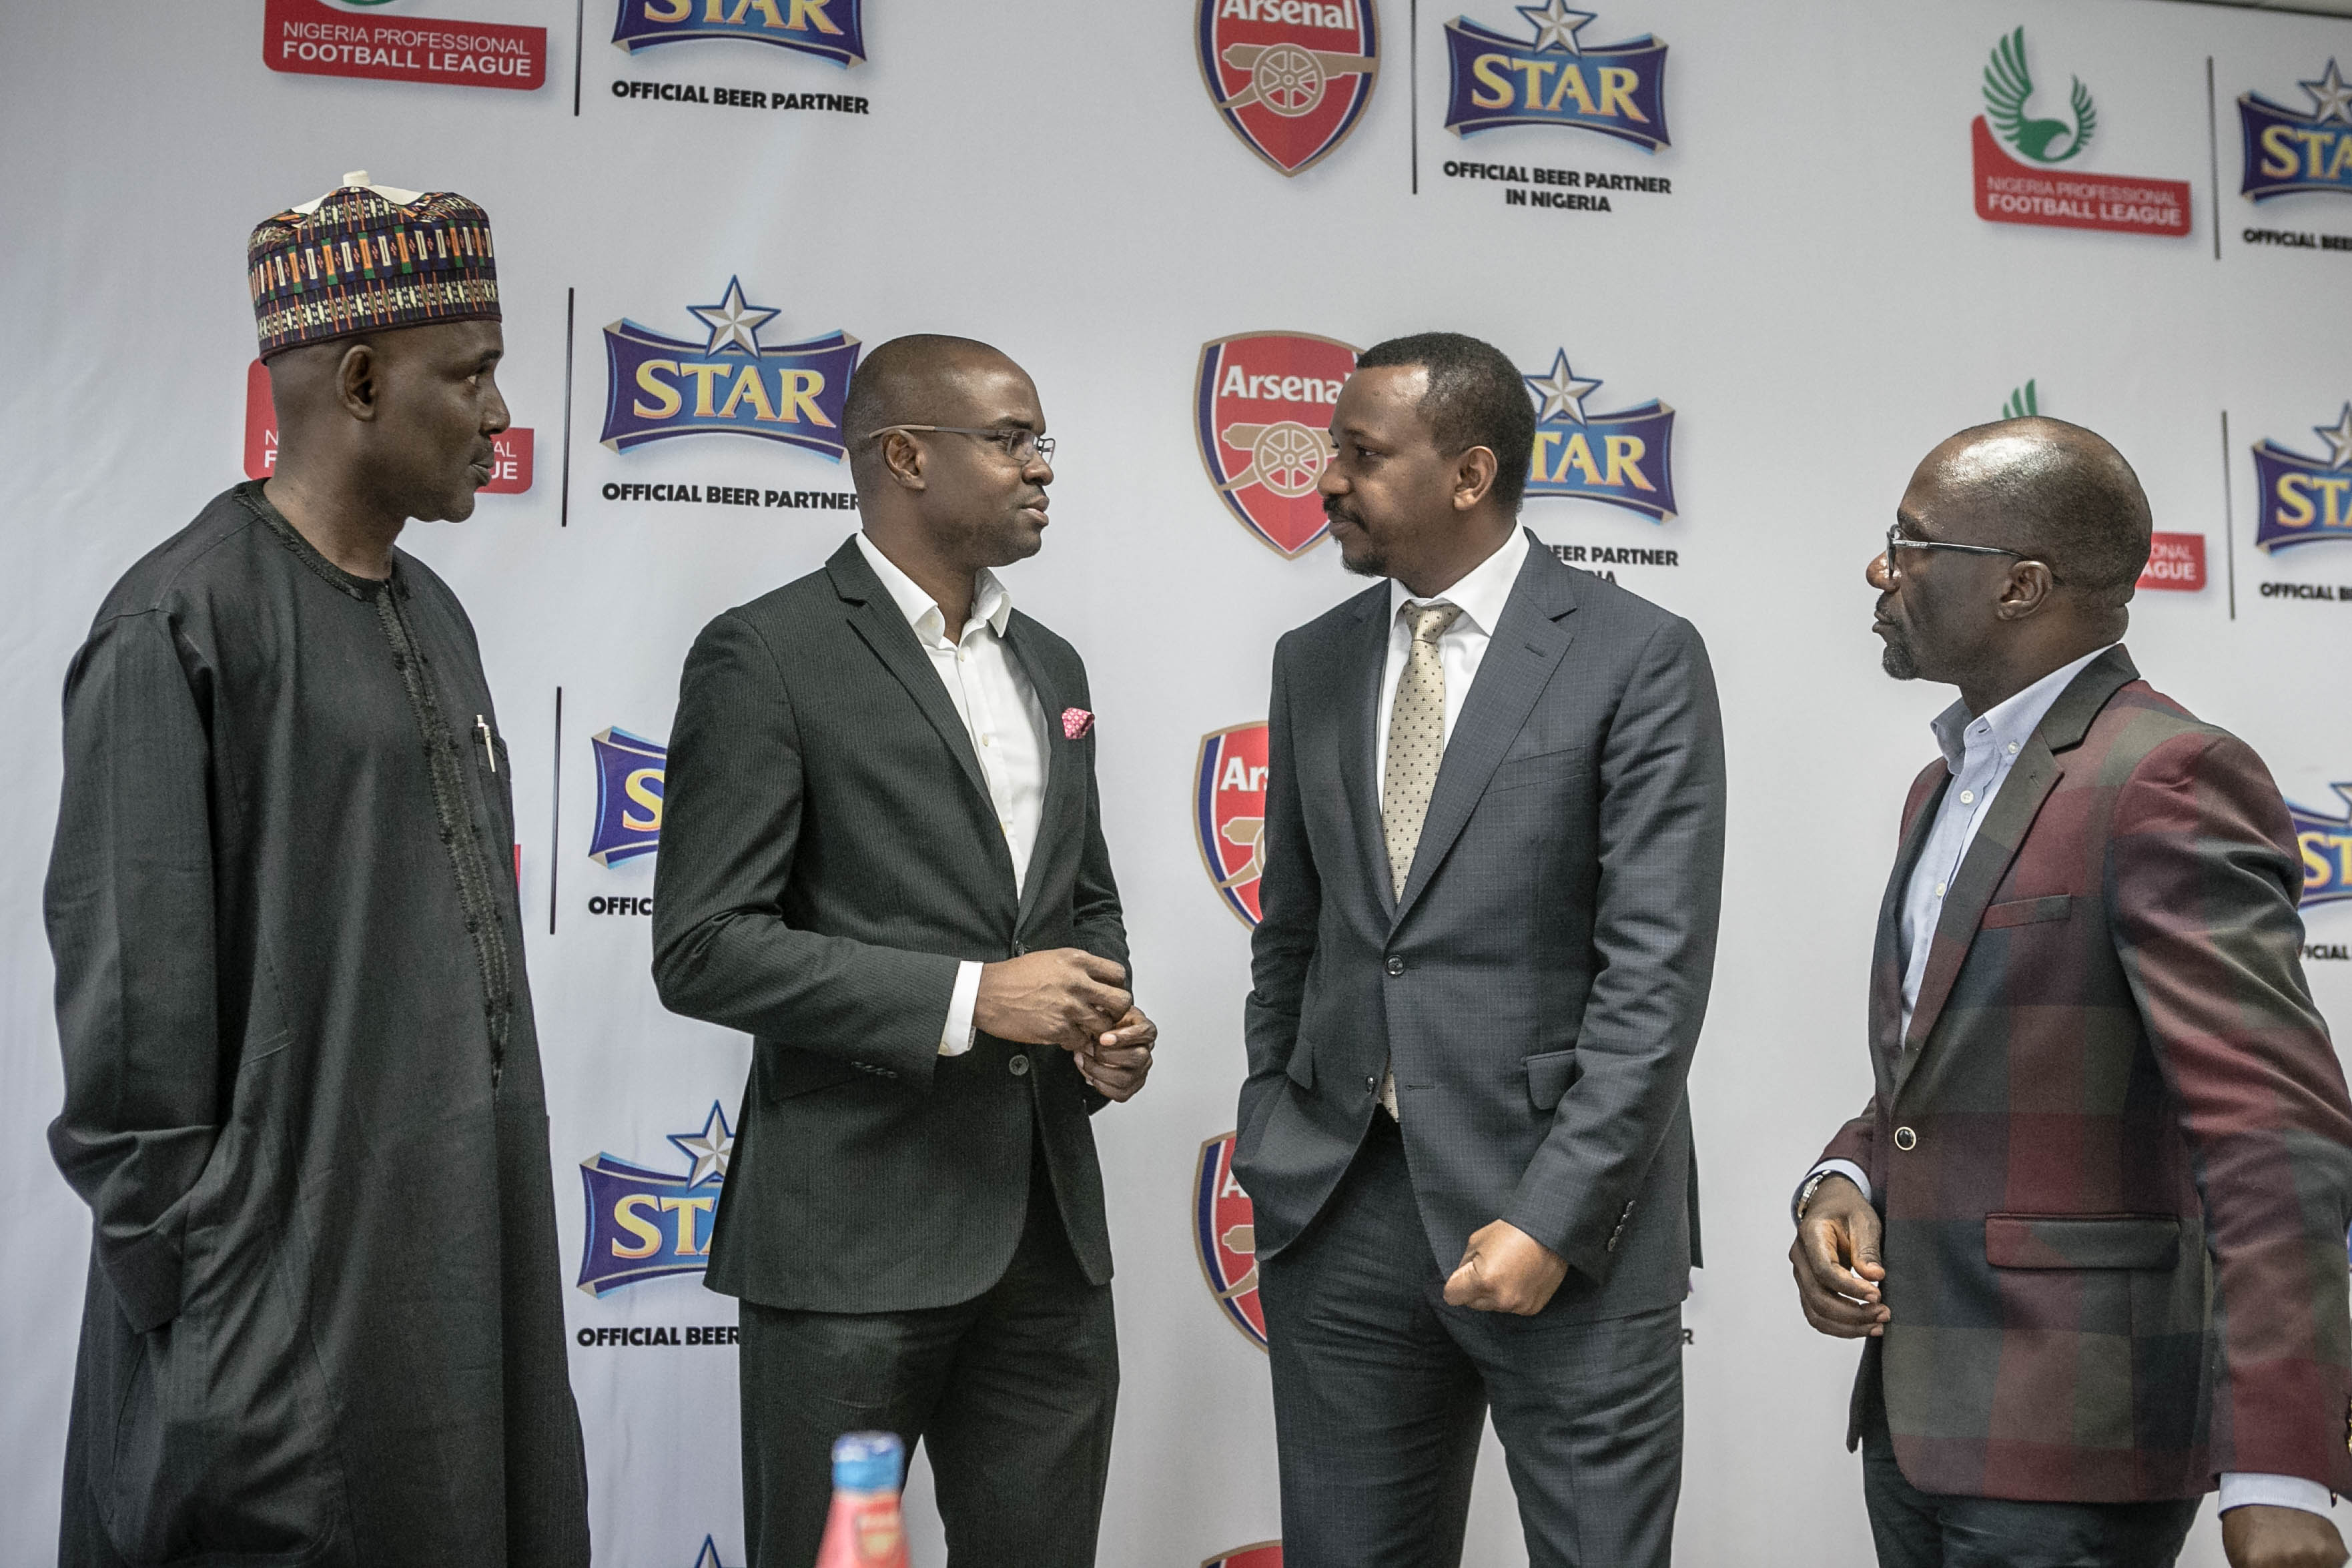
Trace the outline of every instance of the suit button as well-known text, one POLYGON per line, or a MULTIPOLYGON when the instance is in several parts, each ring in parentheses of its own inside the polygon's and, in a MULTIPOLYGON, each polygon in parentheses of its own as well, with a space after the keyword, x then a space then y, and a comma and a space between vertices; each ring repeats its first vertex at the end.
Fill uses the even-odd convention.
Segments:
POLYGON ((1030 1069, 1030 1060, 1024 1054, 1016 1054, 1010 1058, 1008 1065, 1009 1070, 1013 1077, 1024 1076, 1030 1069))
POLYGON ((1405 972, 1406 966, 1401 956, 1391 956, 1388 957, 1385 967, 1387 973, 1391 976, 1400 976, 1405 972))
POLYGON ((1374 1076, 1368 1076, 1365 1080, 1368 1092, 1378 1093, 1378 1078, 1374 1076))
POLYGON ((1014 956, 1022 956, 1026 954, 1028 951, 1025 944, 1016 942, 1013 949, 1014 956))
POLYGON ((1916 1131, 1910 1126, 1902 1126, 1895 1129, 1894 1135, 1894 1140, 1896 1149, 1903 1151, 1910 1151, 1915 1147, 1917 1141, 1916 1131))

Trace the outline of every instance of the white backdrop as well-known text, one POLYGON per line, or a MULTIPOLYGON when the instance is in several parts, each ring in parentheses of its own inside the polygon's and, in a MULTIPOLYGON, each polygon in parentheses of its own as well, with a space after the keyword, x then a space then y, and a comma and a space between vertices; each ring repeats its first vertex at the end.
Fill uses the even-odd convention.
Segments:
MULTIPOLYGON (((2238 94, 2308 108, 2298 84, 2352 57, 2352 25, 2143 0, 1625 2, 1584 28, 1585 45, 1663 38, 1672 144, 1655 153, 1574 129, 1448 132, 1440 5, 1378 0, 1380 78, 1351 138, 1295 178, 1252 154, 1207 100, 1189 2, 866 0, 863 64, 725 40, 624 53, 609 40, 618 0, 406 0, 344 7, 352 24, 453 17, 547 28, 545 84, 528 91, 278 74, 262 64, 263 4, 5 5, 0 62, 1 308, 22 352, 0 387, 0 716, 16 749, 15 826, 0 853, 0 1562, 49 1554, 88 1226, 41 1139, 60 1093, 38 894, 58 787, 57 691, 91 610, 115 575, 238 476, 252 325, 239 280, 248 226, 353 170, 481 200, 497 226, 515 422, 536 431, 533 485, 404 542, 451 580, 474 616, 512 748, 569 1287, 587 1242, 580 1164, 603 1156, 678 1175, 714 1101, 734 1121, 746 1044, 663 1013, 647 979, 647 920, 589 910, 651 893, 653 859, 590 860, 598 731, 666 738, 682 654, 708 617, 818 564, 855 523, 847 511, 605 500, 607 483, 845 490, 846 472, 819 454, 722 434, 607 450, 604 327, 625 317, 679 339, 738 277, 770 342, 947 330, 997 342, 1034 373, 1062 453, 1045 552, 1007 575, 1016 601, 1076 642, 1092 669, 1106 814, 1145 1004, 1164 1031, 1145 1096, 1097 1120, 1110 1198, 1125 1374, 1102 1561, 1181 1568, 1279 1532, 1265 1360, 1211 1299, 1190 1235, 1197 1149, 1232 1124, 1248 936, 1212 887, 1192 837, 1192 762, 1203 734, 1262 717, 1272 641, 1355 588, 1327 543, 1286 560, 1237 523, 1211 486, 1193 439, 1193 372, 1211 339, 1277 330, 1358 343, 1437 326, 1486 336, 1538 375, 1564 350, 1602 415, 1659 398, 1675 411, 1671 521, 1580 500, 1533 499, 1525 517, 1551 543, 1672 550, 1675 564, 1612 568, 1706 633, 1724 690, 1733 794, 1722 962, 1693 1081, 1709 1259, 1686 1311, 1689 1431, 1679 1556, 1690 1564, 1866 1563, 1857 1467, 1840 1444, 1853 1352, 1804 1328, 1786 1276, 1788 1188, 1867 1088, 1861 1025, 1869 936, 1905 782, 1931 752, 1924 723, 1949 695, 1880 676, 1862 570, 1916 458, 2033 380, 2041 408, 2108 434, 2140 468, 2163 530, 2203 536, 2209 586, 2139 595, 2130 646, 2156 684, 2252 742, 2296 803, 2334 818, 2352 759, 2341 688, 2352 605, 2260 586, 2352 584, 2352 544, 2256 551, 2255 441, 2315 454, 2352 390, 2351 253, 2247 239, 2248 229, 2352 234, 2344 195, 2239 195, 2238 94), (2167 238, 1983 222, 1973 209, 1969 138, 1989 51, 2022 23, 2048 115, 2077 76, 2095 97, 2098 131, 2074 169, 2189 183, 2191 233, 2167 238), (1601 212, 1507 205, 1503 185, 1442 172, 1463 159, 1665 178, 1601 212), (614 95, 614 81, 857 96, 866 109, 772 110, 614 95)), ((741 1563, 731 1349, 574 1344, 599 1563, 648 1568, 741 1563)), ((732 1311, 689 1274, 566 1298, 570 1331, 728 1324, 732 1311)), ((2311 907, 2312 984, 2339 1025, 2352 1017, 2352 905, 2311 907)), ((1476 1492, 1470 1563, 1525 1561, 1496 1454, 1476 1492)), ((917 1562, 944 1559, 917 1471, 917 1562)), ((1472 22, 1519 37, 1509 4, 1467 0, 1472 22)), ((2219 1563, 2209 1512, 2189 1561, 2219 1563)))

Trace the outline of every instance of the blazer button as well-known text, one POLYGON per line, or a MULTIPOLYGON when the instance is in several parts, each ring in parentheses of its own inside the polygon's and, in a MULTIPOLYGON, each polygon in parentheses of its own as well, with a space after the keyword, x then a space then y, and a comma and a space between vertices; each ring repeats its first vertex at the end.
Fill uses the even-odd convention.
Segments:
POLYGON ((1379 1081, 1377 1076, 1368 1076, 1365 1080, 1368 1092, 1377 1093, 1379 1081))
POLYGON ((1013 956, 1022 956, 1026 954, 1028 951, 1025 944, 1017 942, 1013 944, 1013 956))
POLYGON ((1030 1060, 1024 1054, 1016 1054, 1011 1058, 1008 1064, 1009 1070, 1015 1078, 1026 1075, 1030 1069, 1030 1060))
POLYGON ((1914 1148, 1917 1141, 1916 1131, 1910 1126, 1902 1126, 1895 1129, 1893 1138, 1897 1150, 1908 1152, 1914 1148))
POLYGON ((1402 975, 1407 966, 1402 957, 1391 955, 1386 961, 1386 973, 1392 977, 1402 975))

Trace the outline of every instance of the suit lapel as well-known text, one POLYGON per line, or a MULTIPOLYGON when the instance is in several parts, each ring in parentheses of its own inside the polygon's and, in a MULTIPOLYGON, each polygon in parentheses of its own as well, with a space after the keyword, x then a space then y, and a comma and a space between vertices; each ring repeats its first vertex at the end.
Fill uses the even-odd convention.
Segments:
POLYGON ((1560 662, 1574 636, 1566 619, 1576 608, 1571 571, 1538 543, 1530 551, 1492 635, 1470 691, 1448 737, 1408 879, 1395 913, 1400 921, 1407 915, 1464 827, 1491 778, 1560 662))
MULTIPOLYGON (((957 762, 975 795, 993 821, 994 809, 971 737, 915 635, 852 538, 826 563, 850 625, 906 690, 957 762)), ((999 851, 1009 867, 1010 857, 999 844, 999 851)))
POLYGON ((1971 947, 1988 906, 2017 856, 2038 813, 2065 773, 2061 757, 2080 744, 2093 719, 2121 687, 2137 677, 2127 655, 2119 646, 2087 666, 2067 687, 2026 742, 1977 832, 1948 892, 1894 1079, 1898 1096, 1916 1068, 1971 947))
POLYGON ((1025 634, 1024 618, 1016 612, 1007 619, 1004 640, 1028 679, 1043 715, 1046 775, 1037 833, 1029 866, 1024 869, 1016 931, 1024 929, 1046 879, 1037 874, 1045 862, 1046 846, 1069 830, 1064 820, 1081 804, 1084 763, 1081 743, 1066 739, 1060 720, 1066 700, 1034 638, 1025 634))
POLYGON ((1874 1072, 1882 1102, 1891 1104, 1895 1084, 1896 1064, 1902 1054, 1902 988, 1905 966, 1901 939, 1901 921, 1908 885, 1931 831, 1943 797, 1952 780, 1948 769, 1942 769, 1942 779, 1931 788, 1906 826, 1884 897, 1878 921, 1872 977, 1870 1020, 1874 1072))
POLYGON ((1383 915, 1393 918, 1395 904, 1378 805, 1377 712, 1389 642, 1388 592, 1384 586, 1359 597, 1357 613, 1339 659, 1336 717, 1331 726, 1338 749, 1338 769, 1351 834, 1368 882, 1372 885, 1383 915))

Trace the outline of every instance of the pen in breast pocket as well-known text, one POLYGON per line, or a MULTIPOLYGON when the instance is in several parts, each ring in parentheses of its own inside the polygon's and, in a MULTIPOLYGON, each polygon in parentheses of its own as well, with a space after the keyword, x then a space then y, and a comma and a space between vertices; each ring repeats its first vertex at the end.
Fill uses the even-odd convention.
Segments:
POLYGON ((483 715, 477 714, 477 726, 490 771, 495 774, 498 770, 491 731, 483 715))

